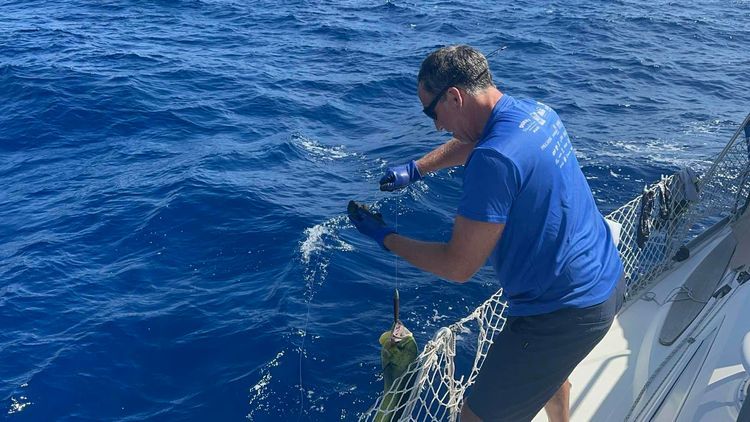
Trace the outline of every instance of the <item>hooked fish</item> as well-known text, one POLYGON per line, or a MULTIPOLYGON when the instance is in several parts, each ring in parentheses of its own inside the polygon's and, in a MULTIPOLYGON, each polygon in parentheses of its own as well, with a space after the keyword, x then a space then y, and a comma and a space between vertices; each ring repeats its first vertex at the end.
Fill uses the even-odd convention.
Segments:
POLYGON ((408 391, 411 387, 417 372, 405 375, 410 365, 416 360, 418 353, 418 347, 413 335, 399 319, 399 295, 397 289, 394 296, 394 322, 391 329, 385 332, 380 336, 379 341, 382 347, 381 352, 381 361, 383 369, 384 383, 384 396, 374 420, 378 422, 389 422, 399 420, 409 396, 408 391))

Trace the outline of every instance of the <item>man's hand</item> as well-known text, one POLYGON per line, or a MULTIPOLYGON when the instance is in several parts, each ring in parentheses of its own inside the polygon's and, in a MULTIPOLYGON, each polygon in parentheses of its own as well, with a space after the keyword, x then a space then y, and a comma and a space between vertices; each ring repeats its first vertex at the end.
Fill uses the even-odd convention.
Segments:
POLYGON ((385 175, 380 180, 380 191, 392 191, 403 188, 414 182, 419 181, 422 177, 417 167, 416 162, 413 160, 407 164, 388 168, 385 175))
POLYGON ((383 242, 385 237, 389 234, 396 233, 394 229, 386 225, 381 214, 372 212, 364 205, 357 204, 355 201, 350 201, 347 208, 347 211, 350 222, 356 227, 359 232, 374 239, 380 246, 387 250, 383 242))

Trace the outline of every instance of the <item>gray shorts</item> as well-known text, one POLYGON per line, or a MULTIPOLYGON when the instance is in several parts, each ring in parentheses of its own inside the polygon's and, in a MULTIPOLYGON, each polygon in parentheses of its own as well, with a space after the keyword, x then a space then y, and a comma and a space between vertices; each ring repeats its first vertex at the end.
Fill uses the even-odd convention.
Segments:
POLYGON ((467 402, 472 411, 484 421, 529 421, 537 414, 565 381, 573 370, 606 334, 623 303, 626 284, 622 277, 609 299, 600 304, 584 308, 568 308, 546 314, 522 317, 509 317, 503 330, 496 336, 468 398, 467 402))

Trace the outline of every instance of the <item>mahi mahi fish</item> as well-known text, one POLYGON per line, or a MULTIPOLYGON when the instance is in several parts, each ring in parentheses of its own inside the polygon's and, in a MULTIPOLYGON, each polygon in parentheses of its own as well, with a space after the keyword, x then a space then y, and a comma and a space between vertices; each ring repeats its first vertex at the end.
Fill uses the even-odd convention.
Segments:
POLYGON ((375 418, 375 422, 389 422, 399 420, 409 397, 409 391, 413 384, 416 372, 406 374, 410 366, 416 359, 418 354, 417 344, 412 333, 403 324, 399 318, 399 295, 397 289, 394 296, 394 322, 391 330, 386 331, 380 336, 379 341, 382 347, 381 352, 381 361, 383 369, 384 383, 384 396, 375 418))

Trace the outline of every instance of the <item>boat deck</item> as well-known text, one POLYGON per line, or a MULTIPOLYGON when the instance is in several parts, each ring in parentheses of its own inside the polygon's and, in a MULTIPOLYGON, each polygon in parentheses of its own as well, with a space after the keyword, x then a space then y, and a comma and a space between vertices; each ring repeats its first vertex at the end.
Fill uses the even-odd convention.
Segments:
MULTIPOLYGON (((606 337, 575 370, 571 376, 571 420, 576 421, 642 420, 711 421, 735 421, 739 413, 741 392, 747 385, 748 376, 741 363, 741 341, 750 328, 750 319, 746 315, 750 302, 750 283, 741 284, 736 280, 738 272, 750 269, 750 216, 746 215, 735 224, 725 224, 691 248, 691 256, 666 273, 650 287, 625 304, 606 337), (711 296, 725 285, 725 294, 716 298, 711 296)), ((542 410, 533 421, 546 421, 546 416, 542 410)))

